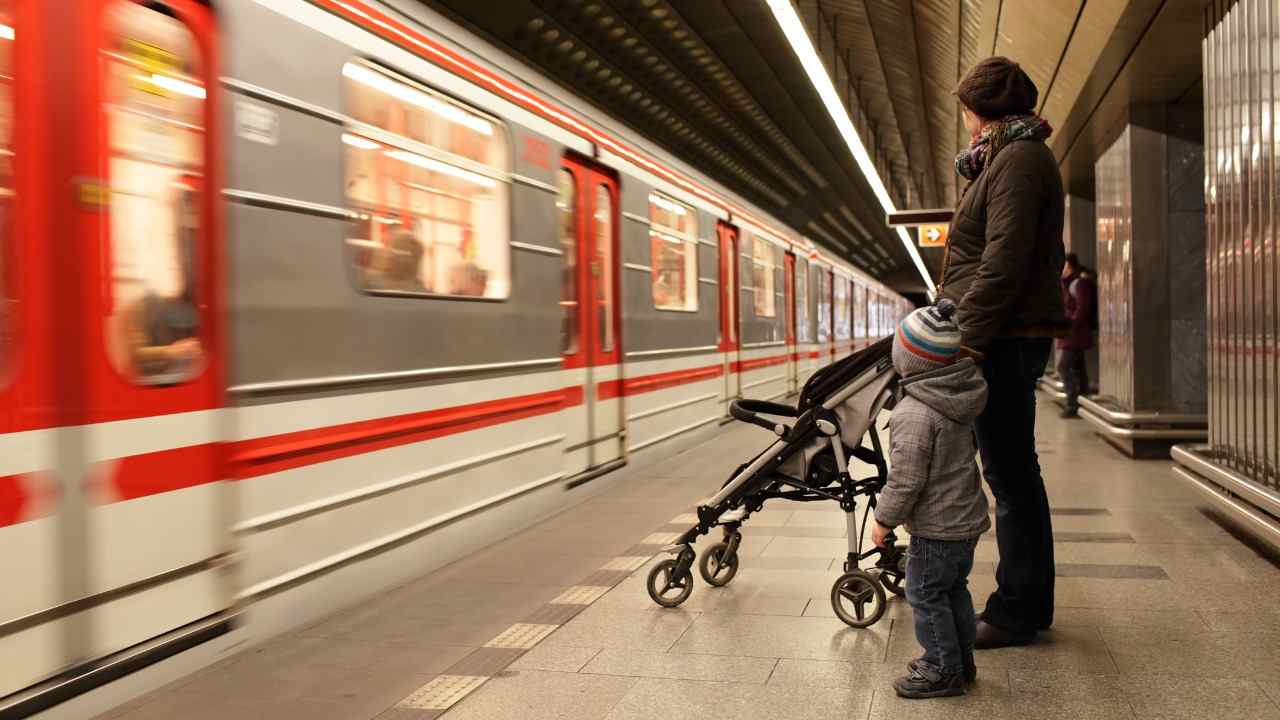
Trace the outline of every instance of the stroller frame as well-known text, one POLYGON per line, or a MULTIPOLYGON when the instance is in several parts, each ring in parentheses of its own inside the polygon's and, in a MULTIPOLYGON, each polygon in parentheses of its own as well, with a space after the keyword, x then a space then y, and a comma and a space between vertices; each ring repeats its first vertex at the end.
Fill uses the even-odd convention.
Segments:
POLYGON ((655 565, 648 576, 648 591, 655 603, 672 608, 684 602, 692 593, 692 567, 697 557, 692 544, 718 527, 723 529, 723 539, 703 552, 699 569, 706 583, 720 588, 733 580, 739 565, 738 548, 741 542, 741 526, 769 500, 779 499, 800 502, 835 501, 846 514, 848 546, 843 573, 832 586, 831 601, 837 616, 849 626, 864 628, 878 621, 887 607, 885 589, 902 596, 907 554, 891 534, 883 547, 873 546, 864 551, 862 536, 879 494, 888 480, 888 468, 875 419, 891 402, 897 382, 888 353, 890 337, 851 357, 825 367, 807 381, 797 407, 759 400, 735 400, 729 408, 733 418, 770 430, 779 438, 747 464, 739 466, 716 494, 696 508, 697 522, 663 550, 674 556, 655 565), (865 433, 870 436, 870 448, 861 443, 851 448, 846 445, 836 409, 858 393, 877 386, 865 433), (834 477, 815 468, 806 468, 805 477, 794 477, 781 470, 783 463, 816 444, 819 453, 829 447, 836 463, 834 477), (848 470, 851 456, 876 467, 873 477, 854 479, 848 470), (792 427, 761 415, 797 418, 792 427), (861 569, 861 563, 875 556, 876 560, 871 572, 861 569), (857 513, 859 496, 867 497, 860 522, 857 513), (836 386, 820 404, 813 397, 836 386))

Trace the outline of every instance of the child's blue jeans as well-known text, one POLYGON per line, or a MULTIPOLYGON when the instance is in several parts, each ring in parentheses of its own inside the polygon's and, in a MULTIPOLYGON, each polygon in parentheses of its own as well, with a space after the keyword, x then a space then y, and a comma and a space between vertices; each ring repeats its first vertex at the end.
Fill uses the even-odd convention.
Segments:
POLYGON ((907 598, 913 610, 916 638, 925 651, 921 659, 932 671, 950 674, 963 672, 963 655, 973 651, 976 628, 975 612, 967 583, 968 576, 972 568, 977 539, 956 541, 934 540, 912 536, 910 540, 906 587, 907 598))

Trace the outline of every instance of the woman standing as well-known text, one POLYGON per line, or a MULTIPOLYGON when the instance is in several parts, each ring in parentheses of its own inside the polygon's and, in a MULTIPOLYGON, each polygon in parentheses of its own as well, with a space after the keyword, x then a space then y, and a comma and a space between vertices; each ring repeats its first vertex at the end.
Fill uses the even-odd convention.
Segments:
POLYGON ((957 304, 964 348, 982 363, 989 391, 986 408, 975 423, 985 479, 996 501, 996 526, 999 555, 996 590, 990 597, 977 625, 977 649, 1029 643, 1052 623, 1054 603, 1053 537, 1047 497, 1035 447, 1035 385, 1049 359, 1052 339, 1067 330, 1059 284, 1065 254, 1063 245, 1064 195, 1057 162, 1045 142, 1052 130, 1035 112, 1038 90, 1018 64, 1004 57, 990 57, 972 68, 956 89, 972 144, 956 157, 957 171, 969 181, 951 225, 940 293, 957 304))

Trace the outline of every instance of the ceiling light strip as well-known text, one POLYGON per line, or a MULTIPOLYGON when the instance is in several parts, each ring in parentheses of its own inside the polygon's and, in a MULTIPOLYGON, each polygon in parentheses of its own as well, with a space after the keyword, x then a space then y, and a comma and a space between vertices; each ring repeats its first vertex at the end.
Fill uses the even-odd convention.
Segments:
MULTIPOLYGON (((783 32, 845 142, 848 146, 856 162, 887 214, 896 212, 896 208, 844 105, 791 0, 766 0, 780 28, 783 32)), ((926 285, 926 289, 932 292, 934 283, 913 242, 903 228, 896 228, 898 235, 926 285)))

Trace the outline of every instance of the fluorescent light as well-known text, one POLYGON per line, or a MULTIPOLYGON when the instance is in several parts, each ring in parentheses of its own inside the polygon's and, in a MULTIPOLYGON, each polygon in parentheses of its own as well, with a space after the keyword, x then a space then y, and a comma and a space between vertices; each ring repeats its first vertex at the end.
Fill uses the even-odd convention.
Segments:
POLYGON ((206 98, 207 94, 206 90, 203 86, 195 84, 169 76, 153 73, 149 79, 152 84, 165 89, 202 100, 206 98))
POLYGON ((461 179, 486 188, 493 188, 497 186, 497 182, 491 178, 411 152, 400 150, 390 150, 385 153, 389 157, 429 170, 461 179))
POLYGON ((9 40, 11 41, 15 39, 15 31, 13 27, 4 24, 0 24, 0 40, 9 40))
MULTIPOLYGON (((776 20, 798 58, 859 167, 886 213, 897 212, 890 195, 840 99, 839 95, 800 18, 790 0, 766 0, 776 20)), ((899 226, 897 233, 925 283, 926 289, 932 290, 934 284, 914 244, 905 230, 899 226)))
POLYGON ((491 123, 469 113, 454 105, 358 64, 348 63, 342 68, 344 76, 395 98, 432 112, 456 123, 488 136, 493 136, 493 128, 491 123))
POLYGON ((374 150, 379 149, 382 145, 362 137, 348 133, 343 133, 341 137, 343 143, 364 150, 374 150))

